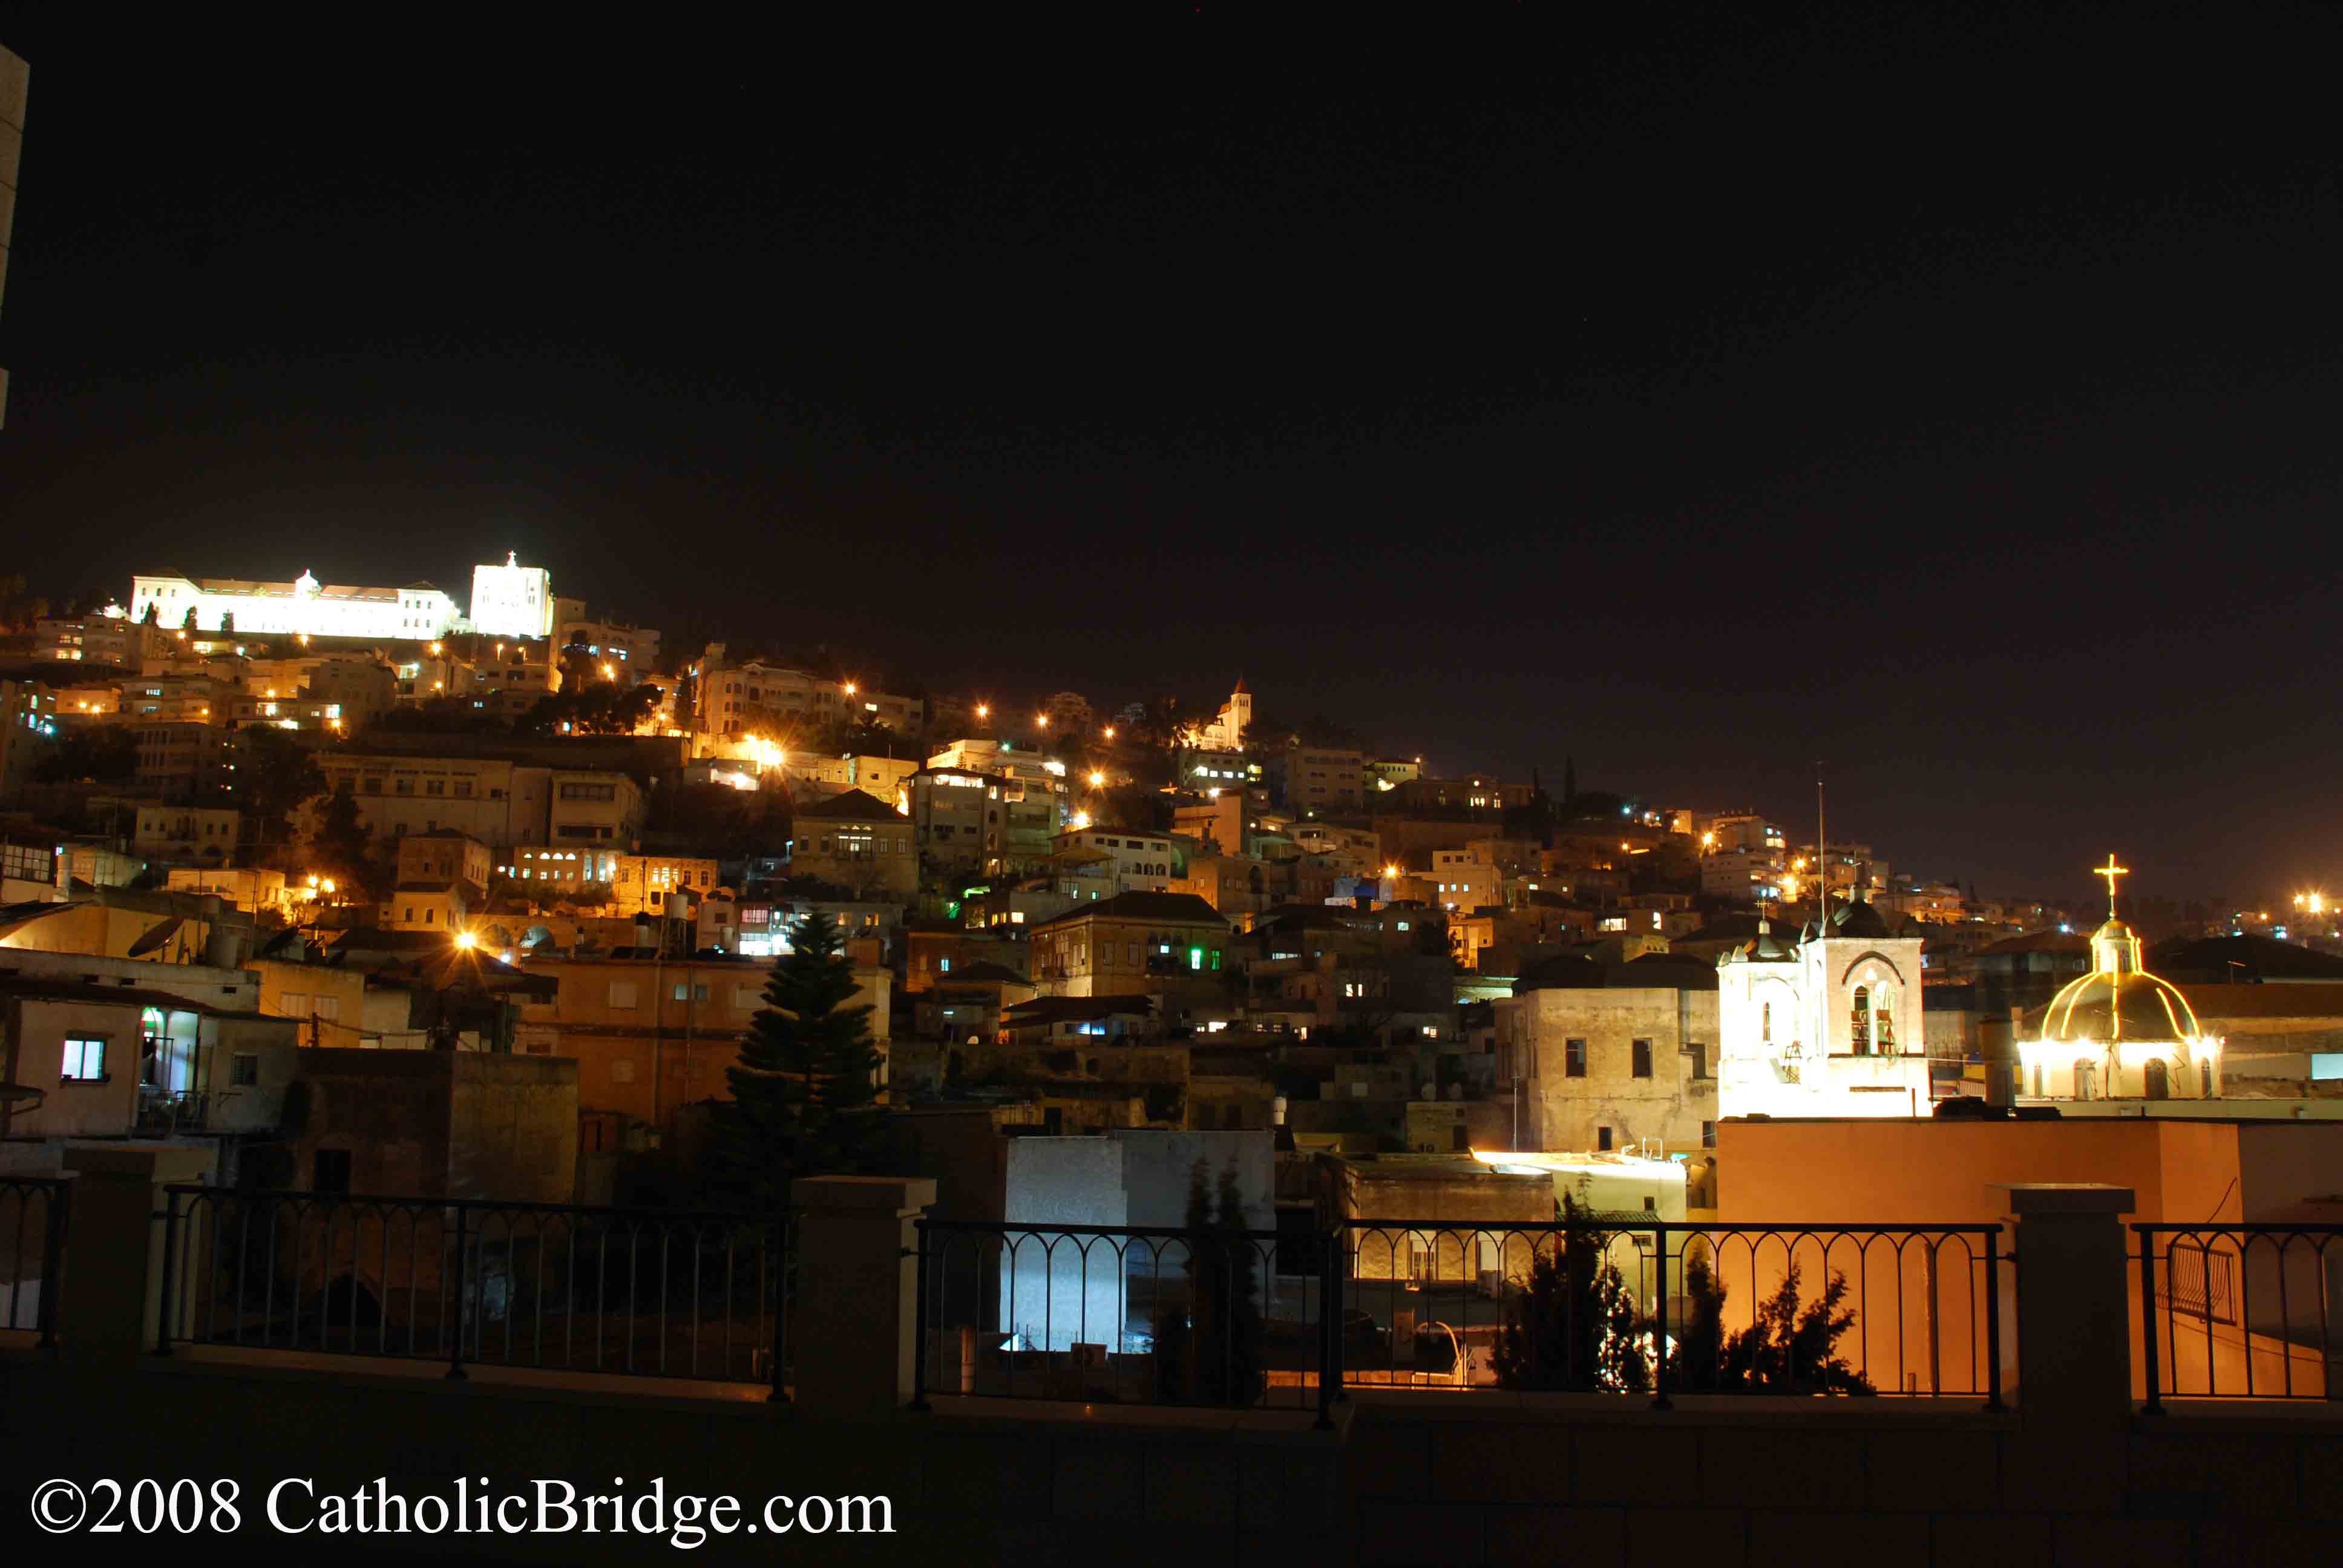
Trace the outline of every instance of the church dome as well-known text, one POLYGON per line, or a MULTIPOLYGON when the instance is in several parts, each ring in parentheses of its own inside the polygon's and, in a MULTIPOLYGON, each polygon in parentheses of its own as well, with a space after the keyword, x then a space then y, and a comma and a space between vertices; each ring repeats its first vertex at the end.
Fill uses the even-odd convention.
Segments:
POLYGON ((2039 1039, 2047 1041, 2178 1040, 2197 1039, 2203 1032, 2187 1001, 2176 988, 2141 967, 2138 938, 2126 923, 2111 917, 2094 932, 2090 943, 2094 960, 2094 971, 2068 983, 2055 996, 2045 1014, 2039 1039))
POLYGON ((2203 1031, 2190 1006, 2177 988, 2144 970, 2121 972, 2103 969, 2070 982, 2053 999, 2044 1017, 2039 1037, 2044 1041, 2107 1042, 2117 1040, 2172 1041, 2199 1039, 2203 1031))

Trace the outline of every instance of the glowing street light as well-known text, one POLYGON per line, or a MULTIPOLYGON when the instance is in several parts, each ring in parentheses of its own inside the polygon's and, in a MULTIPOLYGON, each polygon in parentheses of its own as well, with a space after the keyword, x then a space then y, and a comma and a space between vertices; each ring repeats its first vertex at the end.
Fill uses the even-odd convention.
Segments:
POLYGON ((1093 770, 1089 777, 1090 782, 1093 788, 1103 788, 1105 781, 1105 776, 1101 770, 1093 770))
POLYGON ((1401 869, 1395 863, 1386 865, 1383 869, 1383 874, 1386 879, 1395 879, 1401 875, 1401 869))
POLYGON ((979 703, 975 710, 977 718, 983 719, 989 716, 989 705, 982 703, 979 703))
POLYGON ((1051 721, 1050 716, 1045 712, 1037 717, 1037 724, 1039 728, 1047 729, 1051 721))
POLYGON ((843 684, 844 694, 849 697, 854 697, 857 693, 857 685, 853 682, 850 681, 843 684))
POLYGON ((1106 727, 1103 732, 1105 739, 1113 740, 1115 734, 1115 729, 1111 727, 1106 727))
POLYGON ((467 930, 460 930, 455 933, 454 940, 458 948, 468 951, 473 950, 477 944, 477 939, 473 932, 467 930))
POLYGON ((602 673, 606 679, 615 679, 615 670, 612 664, 606 661, 601 666, 602 673))

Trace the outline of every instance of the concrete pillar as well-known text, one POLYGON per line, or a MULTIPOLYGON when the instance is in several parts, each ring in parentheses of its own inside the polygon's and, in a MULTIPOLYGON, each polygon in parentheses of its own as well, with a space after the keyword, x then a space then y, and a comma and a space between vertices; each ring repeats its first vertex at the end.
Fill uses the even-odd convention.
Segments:
POLYGON ((155 1217, 164 1211, 164 1186, 207 1181, 215 1155, 207 1149, 125 1143, 67 1145, 63 1157, 64 1170, 75 1174, 58 1319, 59 1334, 69 1354, 79 1363, 125 1366, 154 1347, 159 1321, 164 1228, 155 1217))
POLYGON ((913 1376, 917 1237, 912 1223, 936 1201, 936 1181, 921 1178, 832 1176, 801 1179, 792 1182, 791 1202, 802 1211, 798 1236, 798 1292, 795 1313, 788 1327, 796 1405, 808 1416, 875 1420, 906 1405, 915 1394, 913 1376))
POLYGON ((2025 1427, 2078 1433, 2120 1430, 2131 1414, 2130 1337, 2125 1233, 2118 1216, 2137 1211, 2134 1189, 2095 1183, 2006 1184, 2016 1221, 2016 1404, 2025 1427))

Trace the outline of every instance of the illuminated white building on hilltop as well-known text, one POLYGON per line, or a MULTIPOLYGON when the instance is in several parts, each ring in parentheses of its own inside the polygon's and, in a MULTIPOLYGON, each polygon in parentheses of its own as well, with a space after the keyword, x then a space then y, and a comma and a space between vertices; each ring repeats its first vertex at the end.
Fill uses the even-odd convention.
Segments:
POLYGON ((1783 943, 1762 920, 1758 938, 1719 957, 1720 1116, 1908 1117, 1931 1112, 1929 1067, 1921 1029, 1921 938, 1891 936, 1878 913, 1866 903, 1848 902, 1830 909, 1821 922, 1805 928, 1795 946, 1783 943))
POLYGON ((142 621, 152 608, 160 628, 174 631, 186 626, 191 610, 198 631, 222 631, 224 620, 236 632, 261 637, 270 634, 428 641, 465 630, 513 638, 549 637, 554 611, 548 569, 520 567, 510 552, 506 564, 476 566, 470 618, 461 614, 452 598, 428 582, 397 588, 321 584, 308 570, 291 582, 190 578, 171 573, 135 576, 129 618, 142 621))
POLYGON ((504 565, 483 564, 474 567, 468 628, 475 632, 494 637, 543 638, 552 634, 555 609, 548 568, 518 567, 516 553, 510 552, 504 565))
POLYGON ((181 628, 192 610, 196 630, 219 630, 226 618, 236 632, 253 635, 280 634, 426 640, 439 638, 459 626, 460 618, 452 598, 429 584, 419 583, 397 588, 325 585, 306 570, 291 583, 228 579, 193 579, 170 574, 135 576, 130 615, 142 620, 152 608, 162 628, 181 628))

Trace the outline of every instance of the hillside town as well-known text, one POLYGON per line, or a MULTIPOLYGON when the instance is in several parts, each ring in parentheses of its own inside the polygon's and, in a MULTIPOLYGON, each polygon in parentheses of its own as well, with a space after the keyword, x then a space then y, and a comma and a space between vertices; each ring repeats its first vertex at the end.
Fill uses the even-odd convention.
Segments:
POLYGON ((1583 788, 1566 759, 1557 779, 1510 778, 1278 713, 1281 694, 1234 674, 1221 701, 944 689, 842 659, 719 641, 679 650, 618 608, 559 596, 549 568, 508 557, 476 568, 466 603, 436 588, 137 576, 124 602, 51 607, 16 592, 5 699, 5 982, 20 1006, 65 1003, 54 1030, 95 1028, 105 986, 104 1050, 12 1031, 5 1144, 19 1163, 68 1139, 166 1133, 210 1139, 224 1182, 262 1154, 305 1181, 329 1163, 364 1191, 403 1190, 405 1128, 315 1124, 286 1140, 284 1097, 367 1051, 497 1058, 532 1085, 530 1196, 677 1201, 703 1187, 699 1160, 772 969, 809 919, 834 928, 877 1053, 870 1099, 910 1126, 955 1111, 1014 1134, 1266 1131, 1282 1149, 1363 1163, 1413 1156, 1473 1172, 1477 1156, 1695 1178, 1729 1117, 1925 1116, 1982 1099, 1998 1064, 2018 1101, 2105 1115, 2141 1098, 2318 1102, 2342 1082, 2343 970, 2330 910, 2133 907, 2113 867, 2107 910, 1970 890, 1896 866, 1894 848, 1822 838, 1828 819, 1583 788), (2175 1060, 2089 1067, 2051 1058, 2045 1011, 2069 983, 2108 972, 2155 978, 2180 999, 2175 1060))

